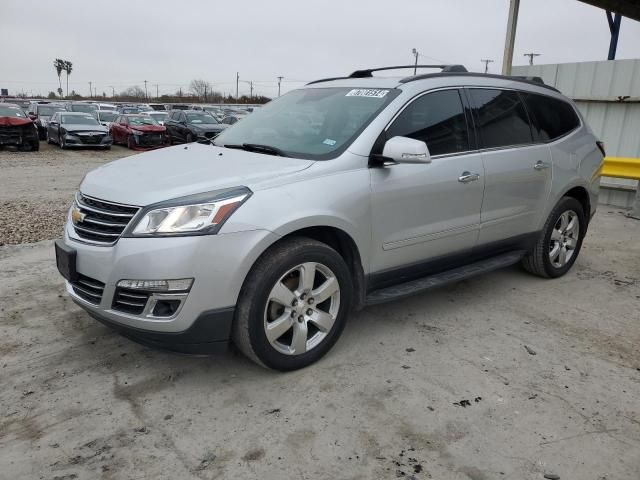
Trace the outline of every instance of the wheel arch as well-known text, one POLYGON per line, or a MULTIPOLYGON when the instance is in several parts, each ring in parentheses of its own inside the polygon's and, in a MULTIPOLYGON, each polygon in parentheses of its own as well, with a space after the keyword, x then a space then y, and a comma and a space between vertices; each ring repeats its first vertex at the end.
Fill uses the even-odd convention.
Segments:
POLYGON ((569 197, 574 198, 579 201, 583 208, 583 209, 587 223, 588 223, 591 217, 591 199, 588 191, 586 187, 578 185, 571 188, 564 193, 561 197, 569 197))

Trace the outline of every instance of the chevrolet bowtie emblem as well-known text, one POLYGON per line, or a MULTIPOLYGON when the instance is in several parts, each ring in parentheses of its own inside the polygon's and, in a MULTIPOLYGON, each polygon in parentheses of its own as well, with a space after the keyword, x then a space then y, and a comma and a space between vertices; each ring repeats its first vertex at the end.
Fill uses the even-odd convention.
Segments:
POLYGON ((84 221, 86 214, 82 213, 78 209, 74 207, 71 213, 71 218, 73 223, 76 224, 84 221))

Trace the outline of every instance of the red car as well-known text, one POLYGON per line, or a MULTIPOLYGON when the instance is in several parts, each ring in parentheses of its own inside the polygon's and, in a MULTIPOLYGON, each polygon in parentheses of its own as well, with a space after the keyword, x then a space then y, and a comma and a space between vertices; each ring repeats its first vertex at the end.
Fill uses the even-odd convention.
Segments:
POLYGON ((167 144, 166 129, 150 116, 146 116, 135 114, 124 114, 117 117, 115 121, 111 123, 110 131, 114 144, 122 144, 133 150, 161 148, 167 144))

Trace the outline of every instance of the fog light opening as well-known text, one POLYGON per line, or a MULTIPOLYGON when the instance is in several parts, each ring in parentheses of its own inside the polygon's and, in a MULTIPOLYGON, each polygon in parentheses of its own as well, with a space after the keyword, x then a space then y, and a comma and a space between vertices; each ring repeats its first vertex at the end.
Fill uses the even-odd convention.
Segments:
POLYGON ((181 301, 179 300, 158 300, 156 303, 152 313, 153 316, 158 317, 169 317, 174 315, 177 311, 180 305, 181 301))

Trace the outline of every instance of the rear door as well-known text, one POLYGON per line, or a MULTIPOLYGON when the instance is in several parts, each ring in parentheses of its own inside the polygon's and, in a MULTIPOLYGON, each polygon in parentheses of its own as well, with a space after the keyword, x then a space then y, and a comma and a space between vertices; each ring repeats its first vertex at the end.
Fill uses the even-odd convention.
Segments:
MULTIPOLYGON (((378 273, 372 277, 372 283, 382 284, 428 273, 435 268, 436 259, 471 250, 477 241, 484 184, 484 175, 481 154, 475 150, 474 140, 470 132, 470 115, 465 107, 458 89, 444 89, 426 93, 410 102, 385 131, 385 137, 403 136, 425 141, 432 156, 431 164, 397 164, 371 168, 372 223, 373 249, 370 270, 378 273)), ((453 266, 448 259, 447 266, 453 266)))
POLYGON ((481 224, 478 242, 479 246, 508 241, 519 243, 525 235, 536 231, 539 227, 539 222, 551 190, 552 170, 550 149, 547 145, 534 142, 531 124, 525 107, 518 92, 513 90, 482 88, 468 88, 467 92, 471 105, 485 172, 485 188, 481 214, 481 224))

